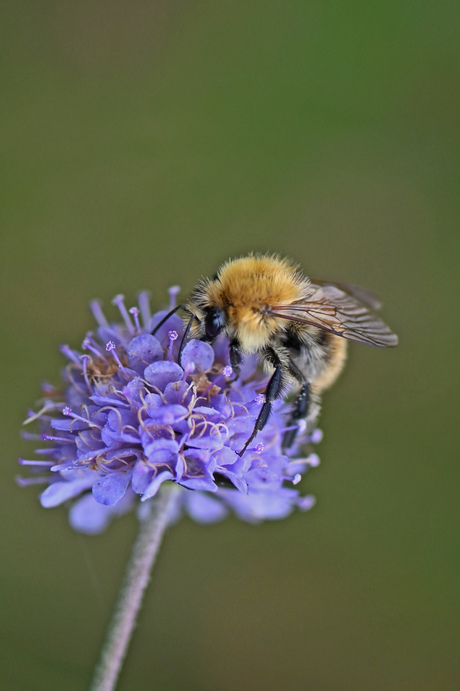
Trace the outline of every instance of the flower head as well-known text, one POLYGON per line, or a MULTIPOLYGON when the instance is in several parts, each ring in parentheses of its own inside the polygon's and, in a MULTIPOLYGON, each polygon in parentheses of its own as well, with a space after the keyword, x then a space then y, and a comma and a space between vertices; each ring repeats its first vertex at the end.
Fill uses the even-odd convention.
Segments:
MULTIPOLYGON (((305 470, 319 462, 316 454, 302 455, 302 447, 321 438, 318 430, 311 435, 301 430, 288 453, 282 451, 281 444, 290 407, 284 400, 275 401, 270 420, 241 458, 238 454, 251 434, 264 399, 263 395, 268 379, 258 368, 256 357, 247 357, 236 379, 229 363, 228 340, 222 335, 212 345, 192 339, 183 348, 180 364, 178 357, 184 330, 182 320, 174 314, 151 335, 167 312, 159 312, 151 316, 148 293, 139 293, 138 306, 127 311, 122 294, 112 300, 121 314, 121 323, 109 324, 98 301, 93 301, 91 308, 98 325, 95 331, 87 334, 82 343, 82 353, 65 345, 60 349, 69 362, 63 371, 64 387, 62 391, 46 384, 40 411, 30 414, 25 424, 38 420, 42 435, 25 434, 30 439, 42 438, 49 446, 35 450, 43 460, 19 462, 32 470, 32 477, 18 480, 23 485, 42 482, 48 485, 40 497, 43 507, 53 507, 71 499, 70 522, 75 529, 87 533, 97 533, 103 530, 113 516, 124 512, 153 497, 164 482, 175 482, 182 486, 181 506, 191 517, 201 522, 221 520, 230 510, 249 522, 286 517, 294 508, 307 509, 315 503, 311 496, 301 497, 296 486, 305 470)), ((178 290, 175 286, 170 292, 172 307, 178 290)))

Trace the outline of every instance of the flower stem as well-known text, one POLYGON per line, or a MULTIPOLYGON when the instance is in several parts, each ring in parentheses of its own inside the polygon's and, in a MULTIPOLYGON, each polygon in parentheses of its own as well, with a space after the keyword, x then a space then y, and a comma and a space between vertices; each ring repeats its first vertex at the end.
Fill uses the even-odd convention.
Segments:
POLYGON ((138 536, 134 545, 114 612, 108 628, 106 637, 94 675, 90 691, 113 691, 123 663, 141 605, 144 593, 149 581, 152 569, 164 534, 175 507, 180 489, 176 484, 165 486, 150 503, 150 512, 140 525, 138 536))

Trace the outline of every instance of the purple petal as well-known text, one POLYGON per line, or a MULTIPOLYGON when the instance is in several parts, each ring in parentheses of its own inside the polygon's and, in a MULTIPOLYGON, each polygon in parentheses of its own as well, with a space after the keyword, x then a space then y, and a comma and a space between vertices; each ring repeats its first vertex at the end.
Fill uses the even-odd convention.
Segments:
POLYGON ((228 510, 224 503, 207 494, 200 492, 192 492, 187 494, 186 503, 186 510, 193 520, 205 524, 217 522, 225 518, 228 514, 228 510))
POLYGON ((186 345, 182 353, 181 362, 184 369, 191 368, 194 366, 192 371, 200 370, 206 372, 212 367, 214 360, 214 352, 212 347, 207 343, 192 338, 186 345))
POLYGON ((147 465, 144 461, 139 460, 136 464, 133 470, 132 481, 132 488, 135 493, 139 494, 143 494, 147 488, 152 478, 153 473, 153 469, 147 465))
POLYGON ((187 438, 187 445, 193 448, 198 448, 210 450, 219 449, 222 447, 227 438, 227 435, 221 434, 220 430, 211 426, 207 426, 211 428, 207 430, 205 434, 201 433, 203 428, 196 428, 194 436, 187 438))
POLYGON ((179 445, 177 441, 172 439, 153 439, 144 445, 144 450, 150 464, 170 464, 175 465, 179 449, 179 445))
POLYGON ((137 370, 141 366, 143 368, 152 363, 163 358, 163 350, 160 343, 155 337, 150 334, 142 334, 132 339, 126 348, 130 367, 137 370))
POLYGON ((191 490, 202 490, 210 492, 217 492, 218 489, 213 479, 208 474, 201 476, 188 477, 186 476, 182 477, 179 484, 191 490))
POLYGON ((218 469, 218 473, 219 472, 225 477, 243 494, 247 494, 248 490, 248 486, 244 479, 243 479, 236 474, 226 469, 218 469))
POLYGON ((166 361, 161 361, 157 362, 154 362, 144 369, 144 377, 151 385, 162 391, 164 390, 167 384, 173 382, 181 380, 183 375, 183 370, 177 363, 166 361))
POLYGON ((244 463, 243 459, 238 456, 236 452, 231 449, 227 447, 223 447, 213 453, 213 458, 215 459, 217 466, 221 466, 232 465, 238 462, 244 463))
POLYGON ((113 472, 97 481, 93 486, 93 496, 98 503, 108 506, 113 506, 123 497, 129 484, 131 477, 131 471, 120 471, 116 472, 113 472))
POLYGON ((108 526, 113 515, 111 507, 105 506, 97 502, 94 498, 92 494, 86 494, 74 504, 69 513, 69 520, 72 527, 76 530, 85 534, 92 535, 98 534, 104 531, 108 526))
POLYGON ((74 480, 69 482, 65 481, 60 481, 52 483, 40 496, 41 505, 45 508, 49 508, 57 506, 63 502, 78 495, 83 491, 91 487, 97 475, 96 473, 91 473, 91 475, 79 480, 74 480))
POLYGON ((182 420, 188 413, 187 409, 183 406, 176 404, 172 405, 162 406, 150 412, 150 419, 146 424, 147 428, 151 424, 154 426, 170 426, 182 420))
POLYGON ((147 488, 141 499, 142 502, 152 497, 157 493, 160 486, 165 481, 174 479, 173 475, 170 471, 166 470, 158 474, 151 482, 147 488))

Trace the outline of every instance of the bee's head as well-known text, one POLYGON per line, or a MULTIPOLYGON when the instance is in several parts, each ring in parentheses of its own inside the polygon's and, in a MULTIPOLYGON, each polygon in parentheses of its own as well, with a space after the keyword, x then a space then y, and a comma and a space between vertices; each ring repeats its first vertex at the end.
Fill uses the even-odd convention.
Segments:
POLYGON ((195 317, 191 328, 190 337, 208 342, 212 342, 226 329, 227 319, 226 312, 216 299, 212 289, 214 285, 214 280, 206 280, 199 285, 192 294, 189 299, 186 306, 187 311, 195 317))
POLYGON ((225 324, 225 315, 223 310, 218 307, 212 306, 208 306, 203 309, 203 322, 204 332, 201 339, 207 342, 211 342, 224 330, 225 324))

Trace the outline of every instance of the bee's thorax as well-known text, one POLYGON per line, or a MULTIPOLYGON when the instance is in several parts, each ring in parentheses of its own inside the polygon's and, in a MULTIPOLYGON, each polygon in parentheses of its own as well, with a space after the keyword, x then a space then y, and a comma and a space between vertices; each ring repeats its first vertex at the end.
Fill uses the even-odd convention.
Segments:
POLYGON ((245 351, 256 352, 264 347, 275 334, 285 328, 283 321, 270 315, 270 307, 278 305, 288 305, 303 299, 309 290, 309 281, 298 272, 289 262, 273 257, 255 257, 251 256, 227 263, 221 269, 216 279, 208 284, 206 293, 210 304, 218 306, 225 312, 227 319, 227 330, 232 337, 236 337, 245 351))

